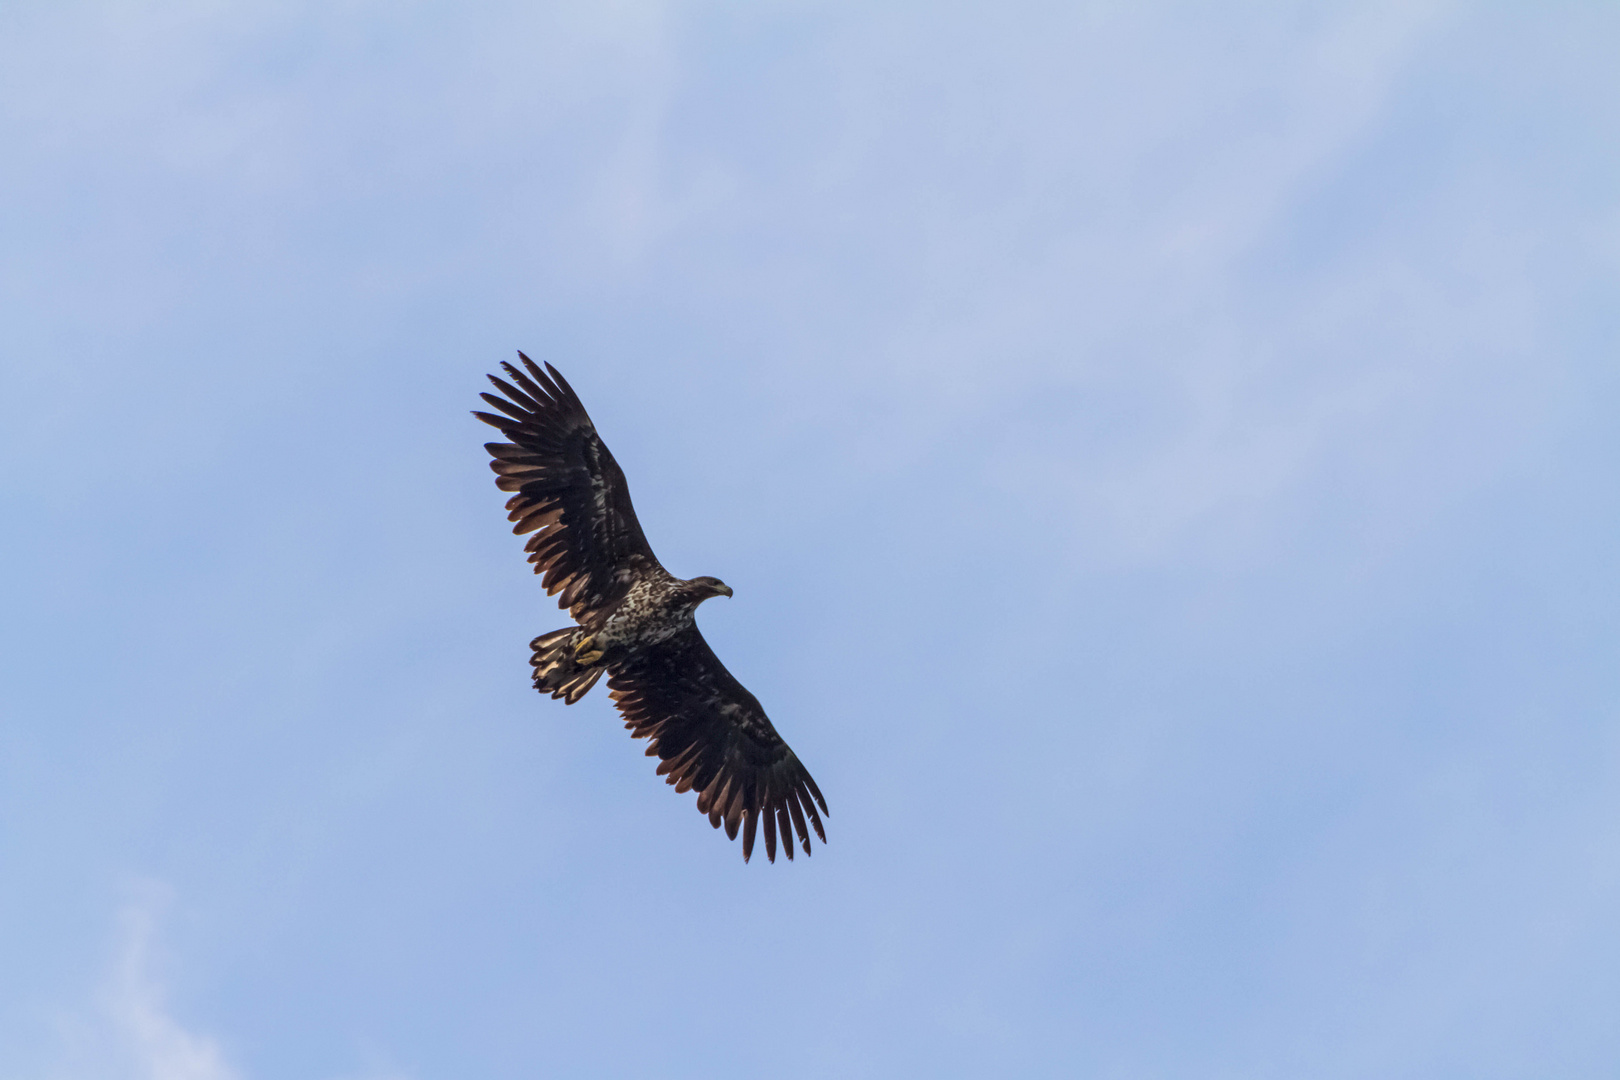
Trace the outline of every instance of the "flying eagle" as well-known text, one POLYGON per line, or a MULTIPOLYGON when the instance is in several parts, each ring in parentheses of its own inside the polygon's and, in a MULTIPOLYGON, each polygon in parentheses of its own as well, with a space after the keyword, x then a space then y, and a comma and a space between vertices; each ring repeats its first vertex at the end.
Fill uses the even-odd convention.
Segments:
POLYGON ((733 840, 742 828, 744 861, 749 860, 762 817, 767 857, 774 863, 778 833, 791 861, 795 834, 810 855, 810 828, 826 843, 817 807, 826 815, 828 807, 813 779, 770 722, 757 699, 728 672, 696 628, 695 608, 709 597, 734 595, 717 577, 677 579, 655 557, 636 518, 623 472, 603 443, 575 392, 550 363, 541 368, 519 351, 526 372, 502 363, 512 382, 488 376, 501 395, 480 394, 499 414, 473 413, 512 441, 486 444, 499 489, 514 493, 505 505, 516 534, 533 533, 525 547, 545 588, 579 624, 541 635, 531 642, 535 689, 573 705, 606 673, 611 696, 634 738, 650 738, 646 754, 661 759, 657 770, 678 792, 697 791, 697 808, 733 840))

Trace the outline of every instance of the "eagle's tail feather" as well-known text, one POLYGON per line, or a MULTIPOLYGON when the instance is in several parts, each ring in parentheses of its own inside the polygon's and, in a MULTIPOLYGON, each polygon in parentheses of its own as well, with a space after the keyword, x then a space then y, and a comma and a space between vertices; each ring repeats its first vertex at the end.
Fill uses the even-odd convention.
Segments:
POLYGON ((602 666, 580 664, 575 654, 576 644, 585 636, 583 628, 573 626, 554 631, 537 637, 531 642, 533 675, 535 689, 572 704, 581 698, 594 684, 605 670, 602 666))

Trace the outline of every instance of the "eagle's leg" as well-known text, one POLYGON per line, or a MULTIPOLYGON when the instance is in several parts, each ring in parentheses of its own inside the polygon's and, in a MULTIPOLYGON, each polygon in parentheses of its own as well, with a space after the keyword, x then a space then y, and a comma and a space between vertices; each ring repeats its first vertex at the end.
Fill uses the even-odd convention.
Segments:
POLYGON ((570 626, 538 637, 531 641, 533 678, 536 689, 572 704, 585 694, 603 673, 604 669, 579 662, 575 656, 573 642, 583 634, 578 626, 570 626))
POLYGON ((595 635, 586 635, 578 640, 575 645, 574 652, 575 658, 578 663, 587 666, 596 664, 604 655, 604 651, 598 643, 595 635))

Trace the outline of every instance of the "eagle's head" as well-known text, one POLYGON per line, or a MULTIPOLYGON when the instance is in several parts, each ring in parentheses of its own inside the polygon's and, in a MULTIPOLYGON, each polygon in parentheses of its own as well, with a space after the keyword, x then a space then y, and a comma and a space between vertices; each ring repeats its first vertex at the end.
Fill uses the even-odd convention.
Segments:
POLYGON ((693 597, 694 603, 700 603, 705 600, 717 596, 733 597, 733 590, 723 582, 717 578, 709 576, 701 576, 685 582, 688 593, 693 597))

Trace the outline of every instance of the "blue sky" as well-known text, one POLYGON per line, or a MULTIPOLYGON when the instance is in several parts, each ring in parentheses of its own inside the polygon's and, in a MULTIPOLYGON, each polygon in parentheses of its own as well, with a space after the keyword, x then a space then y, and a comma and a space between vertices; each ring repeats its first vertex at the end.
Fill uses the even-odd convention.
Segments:
POLYGON ((13 3, 0 10, 0 435, 5 604, 0 772, 0 1075, 28 1080, 418 1080, 552 1076, 1611 1077, 1620 1058, 1620 486, 1620 9, 1608 4, 490 4, 132 3, 13 3), (528 688, 526 641, 562 623, 507 530, 471 410, 484 374, 520 347, 566 372, 626 471, 652 545, 675 573, 721 575, 737 597, 702 609, 703 631, 807 762, 830 801, 829 846, 791 864, 753 864, 658 780, 599 692, 568 710, 528 688))

